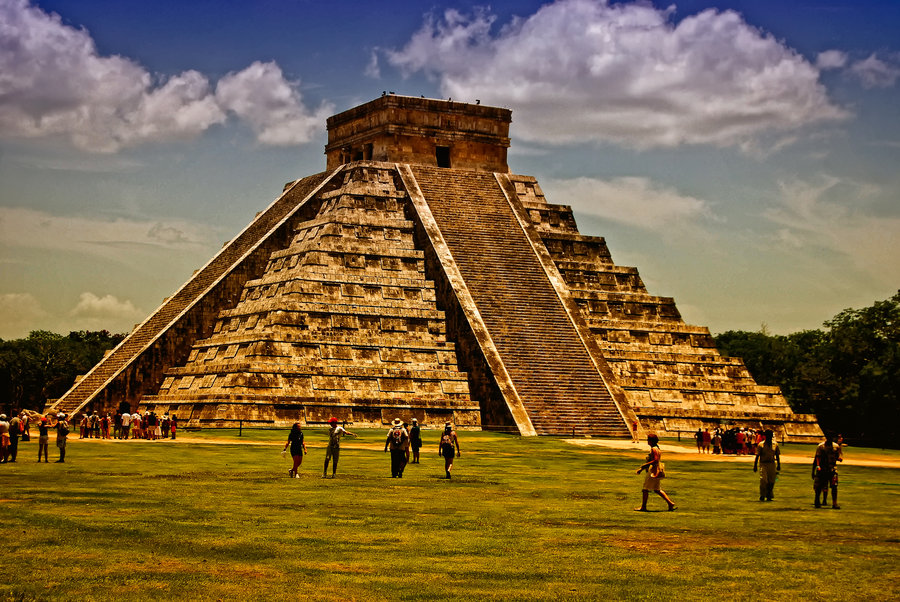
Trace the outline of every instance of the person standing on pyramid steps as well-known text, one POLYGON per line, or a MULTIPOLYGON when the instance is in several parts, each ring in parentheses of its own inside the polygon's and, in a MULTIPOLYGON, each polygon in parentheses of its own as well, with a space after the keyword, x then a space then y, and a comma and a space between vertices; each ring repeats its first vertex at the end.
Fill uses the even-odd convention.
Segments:
POLYGON ((307 452, 301 427, 299 420, 293 424, 286 443, 283 450, 282 455, 285 452, 290 444, 290 453, 293 460, 293 466, 289 471, 289 477, 294 478, 299 478, 298 469, 302 463, 303 457, 307 452))
POLYGON ((323 478, 327 477, 328 466, 330 461, 332 462, 332 479, 335 476, 339 459, 340 445, 340 440, 345 434, 355 438, 357 435, 348 431, 338 424, 338 419, 334 417, 329 419, 330 430, 328 434, 329 438, 326 450, 326 454, 323 473, 323 478))
POLYGON ((439 447, 438 451, 439 455, 444 457, 446 478, 451 479, 451 471, 453 466, 454 452, 456 457, 460 457, 460 452, 457 434, 453 430, 450 422, 447 422, 439 442, 439 447))

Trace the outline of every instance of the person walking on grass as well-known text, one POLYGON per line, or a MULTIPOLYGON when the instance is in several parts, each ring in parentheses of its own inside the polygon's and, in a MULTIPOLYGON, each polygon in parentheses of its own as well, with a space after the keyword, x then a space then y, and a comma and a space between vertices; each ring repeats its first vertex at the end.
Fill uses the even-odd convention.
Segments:
POLYGON ((412 424, 409 431, 409 435, 410 445, 412 449, 412 463, 418 464, 420 459, 420 449, 422 446, 421 432, 420 427, 416 418, 412 418, 412 424))
POLYGON ((774 497, 774 488, 777 476, 781 469, 780 456, 780 450, 778 445, 773 439, 774 434, 771 429, 767 429, 764 434, 764 440, 756 446, 756 452, 753 469, 755 473, 759 468, 759 501, 772 501, 774 497))
POLYGON ((69 434, 69 424, 66 420, 66 415, 62 413, 57 416, 56 423, 53 425, 57 432, 56 446, 58 447, 60 456, 56 463, 65 463, 66 446, 67 438, 69 434))
POLYGON ((667 503, 669 511, 674 511, 677 507, 675 503, 671 500, 661 488, 661 480, 665 475, 663 463, 661 461, 661 452, 658 446, 659 439, 655 433, 649 433, 647 439, 648 444, 650 447, 650 452, 646 458, 646 462, 637 469, 636 474, 639 474, 646 469, 647 473, 642 488, 642 503, 640 507, 633 510, 637 511, 648 512, 647 505, 650 491, 654 491, 658 495, 667 503))
POLYGON ((395 418, 392 423, 392 427, 388 432, 384 450, 386 453, 390 448, 391 458, 391 468, 392 478, 402 478, 404 469, 407 462, 406 456, 409 438, 408 434, 399 418, 395 418))
POLYGON ((460 457, 460 452, 457 434, 452 428, 451 423, 447 421, 439 442, 439 447, 438 451, 439 455, 444 457, 445 467, 446 479, 450 479, 453 466, 454 452, 455 450, 455 457, 460 457))
POLYGON ((38 463, 40 463, 42 454, 43 454, 45 463, 48 463, 49 433, 49 421, 46 417, 42 417, 38 423, 39 437, 39 442, 38 463))
POLYGON ((843 460, 839 446, 834 443, 834 435, 828 431, 825 435, 825 441, 818 446, 815 453, 812 470, 812 475, 815 495, 814 504, 816 508, 821 508, 820 494, 831 489, 832 509, 841 509, 837 502, 838 474, 836 469, 837 463, 843 460))
POLYGON ((10 426, 8 422, 5 414, 0 414, 0 463, 6 463, 8 459, 10 442, 9 430, 10 426))
POLYGON ((293 460, 293 466, 289 471, 289 477, 295 478, 299 478, 298 469, 302 463, 303 457, 307 452, 301 427, 299 420, 293 424, 286 443, 282 453, 290 446, 290 453, 293 460))
POLYGON ((328 435, 329 437, 326 449, 326 454, 323 473, 323 478, 327 478, 327 473, 329 462, 332 461, 332 478, 334 478, 336 473, 339 458, 340 444, 340 440, 345 434, 355 438, 357 435, 348 431, 338 424, 338 419, 334 417, 329 419, 330 429, 328 435))

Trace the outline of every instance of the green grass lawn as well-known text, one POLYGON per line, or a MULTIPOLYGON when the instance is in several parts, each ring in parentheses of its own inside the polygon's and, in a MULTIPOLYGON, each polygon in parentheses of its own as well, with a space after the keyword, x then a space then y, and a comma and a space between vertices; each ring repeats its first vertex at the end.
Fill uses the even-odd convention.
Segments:
MULTIPOLYGON (((36 441, 20 444, 19 463, 0 466, 0 515, 4 533, 0 563, 0 599, 257 599, 374 600, 494 599, 498 600, 691 598, 742 599, 900 599, 900 469, 842 466, 839 510, 814 510, 809 465, 785 465, 772 503, 757 503, 757 481, 750 464, 666 458, 665 488, 679 507, 667 513, 663 501, 653 495, 650 514, 631 511, 639 503, 642 478, 633 474, 644 453, 577 447, 557 439, 460 432, 462 452, 450 481, 443 480, 443 460, 436 455, 436 432, 426 431, 421 465, 409 465, 403 480, 391 479, 389 455, 382 452, 385 431, 361 431, 361 438, 345 440, 337 479, 322 479, 324 431, 307 431, 308 451, 300 479, 287 479, 288 462, 279 453, 287 432, 207 431, 178 435, 204 440, 196 443, 71 441, 66 464, 54 464, 56 448, 51 441, 51 464, 36 464, 36 441)), ((811 448, 788 446, 788 453, 811 453, 811 448)), ((876 457, 880 450, 858 450, 876 457)))

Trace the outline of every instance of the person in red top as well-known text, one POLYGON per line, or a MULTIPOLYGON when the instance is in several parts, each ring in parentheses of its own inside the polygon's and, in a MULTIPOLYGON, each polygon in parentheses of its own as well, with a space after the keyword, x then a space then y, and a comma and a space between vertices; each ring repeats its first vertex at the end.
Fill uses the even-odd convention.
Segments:
POLYGON ((647 475, 645 478, 642 489, 642 503, 640 507, 633 509, 636 511, 647 512, 647 506, 650 490, 654 491, 667 503, 669 511, 673 511, 677 508, 676 504, 672 501, 662 489, 660 481, 665 475, 663 466, 661 462, 661 452, 658 446, 658 436, 654 433, 649 433, 647 439, 650 450, 645 462, 637 469, 636 474, 640 474, 642 471, 647 470, 647 475))

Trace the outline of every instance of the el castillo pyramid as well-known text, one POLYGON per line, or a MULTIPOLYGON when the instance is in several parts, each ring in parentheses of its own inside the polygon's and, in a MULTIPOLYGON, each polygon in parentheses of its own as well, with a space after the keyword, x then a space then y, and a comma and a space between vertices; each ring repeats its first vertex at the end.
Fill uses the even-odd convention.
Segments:
POLYGON ((438 427, 444 424, 529 434, 628 436, 633 423, 667 436, 722 425, 774 428, 783 440, 811 440, 822 434, 813 415, 794 414, 777 388, 757 385, 740 359, 720 356, 707 328, 684 323, 672 298, 649 295, 636 268, 615 265, 603 238, 579 234, 570 206, 548 204, 535 178, 508 173, 507 158, 511 113, 508 109, 389 94, 329 118, 326 171, 287 184, 283 193, 50 408, 60 411, 113 410, 125 401, 131 408, 176 414, 184 426, 286 425, 298 419, 308 425, 322 425, 331 415, 358 426, 382 426, 396 417, 438 427))

